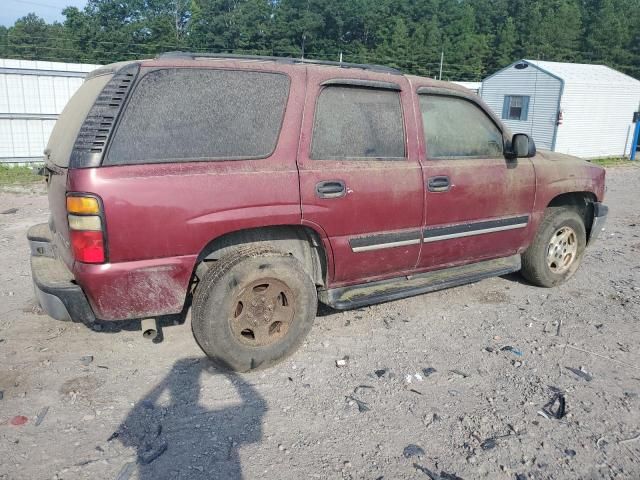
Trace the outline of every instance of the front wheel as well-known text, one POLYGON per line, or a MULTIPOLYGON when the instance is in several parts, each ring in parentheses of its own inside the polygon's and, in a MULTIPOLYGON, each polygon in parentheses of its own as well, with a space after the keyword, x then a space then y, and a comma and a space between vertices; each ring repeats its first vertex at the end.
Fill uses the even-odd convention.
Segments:
POLYGON ((311 329, 317 310, 317 294, 315 286, 297 259, 266 247, 241 247, 218 260, 207 270, 195 291, 192 314, 192 329, 197 342, 205 353, 220 367, 241 372, 267 367, 281 360, 295 351, 311 329))
POLYGON ((568 207, 548 207, 533 242, 522 256, 522 275, 533 284, 544 287, 552 287, 564 283, 576 272, 582 260, 586 245, 586 231, 583 219, 576 210, 568 207))

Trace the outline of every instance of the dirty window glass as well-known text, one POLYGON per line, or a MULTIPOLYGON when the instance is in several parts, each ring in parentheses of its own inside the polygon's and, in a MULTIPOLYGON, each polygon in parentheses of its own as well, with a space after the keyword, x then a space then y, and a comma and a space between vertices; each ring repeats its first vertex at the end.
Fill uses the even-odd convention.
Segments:
POLYGON ((481 109, 471 102, 460 98, 435 95, 420 95, 420 104, 428 158, 451 158, 468 157, 491 158, 503 156, 503 141, 501 132, 497 127, 481 109))
POLYGON ((371 159, 392 160, 405 158, 405 144, 403 123, 399 92, 378 89, 340 86, 324 87, 318 98, 314 123, 311 155, 311 159, 334 159, 339 160, 362 159, 371 159))
POLYGON ((289 89, 289 79, 286 75, 263 72, 192 69, 162 69, 146 74, 137 86, 119 124, 105 163, 110 165, 205 160, 225 160, 259 158, 267 157, 274 151, 281 126, 289 89))

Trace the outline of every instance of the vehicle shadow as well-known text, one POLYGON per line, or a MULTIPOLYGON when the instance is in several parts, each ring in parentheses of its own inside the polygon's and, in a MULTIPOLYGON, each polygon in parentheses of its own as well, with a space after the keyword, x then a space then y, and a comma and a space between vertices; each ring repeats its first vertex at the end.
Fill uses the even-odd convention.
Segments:
POLYGON ((136 448, 138 475, 139 480, 184 479, 197 480, 225 479, 234 480, 243 478, 239 450, 243 447, 260 441, 262 437, 262 422, 267 409, 266 402, 252 386, 236 374, 216 369, 207 358, 186 358, 176 362, 167 376, 141 400, 135 405, 114 435, 124 446, 136 448), (215 385, 209 390, 214 393, 221 407, 211 409, 204 407, 200 392, 215 380, 215 385), (227 380, 226 385, 221 385, 216 376, 224 376, 227 380))
MULTIPOLYGON (((118 333, 124 331, 142 331, 140 319, 110 321, 106 321, 97 319, 95 321, 87 325, 87 327, 97 332, 104 333, 118 333)), ((156 317, 157 322, 158 334, 157 338, 153 340, 155 344, 162 342, 164 338, 163 329, 166 327, 181 325, 185 323, 190 312, 192 304, 192 297, 189 295, 186 300, 181 313, 156 317)))
POLYGON ((534 286, 534 285, 527 281, 520 273, 521 272, 514 272, 512 273, 511 273, 500 276, 500 278, 527 286, 531 287, 534 286))

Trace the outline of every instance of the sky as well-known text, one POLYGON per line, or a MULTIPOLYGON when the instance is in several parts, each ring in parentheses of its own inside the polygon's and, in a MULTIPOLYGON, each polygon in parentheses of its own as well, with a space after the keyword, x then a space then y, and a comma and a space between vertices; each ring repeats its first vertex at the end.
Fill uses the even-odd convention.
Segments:
POLYGON ((43 18, 50 23, 54 21, 63 21, 64 17, 61 12, 66 6, 75 6, 82 9, 86 4, 86 0, 0 0, 0 25, 7 26, 13 25, 16 20, 32 12, 43 18))

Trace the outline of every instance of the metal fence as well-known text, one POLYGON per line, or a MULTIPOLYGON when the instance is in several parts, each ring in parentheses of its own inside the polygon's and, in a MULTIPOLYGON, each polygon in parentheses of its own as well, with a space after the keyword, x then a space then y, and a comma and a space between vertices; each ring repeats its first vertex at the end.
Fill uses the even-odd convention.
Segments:
POLYGON ((25 164, 42 161, 42 154, 56 120, 70 98, 81 85, 86 74, 100 65, 95 65, 4 59, 0 59, 0 164, 25 164))

